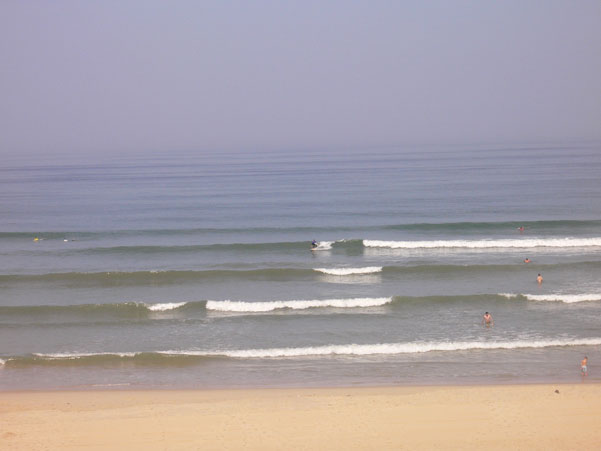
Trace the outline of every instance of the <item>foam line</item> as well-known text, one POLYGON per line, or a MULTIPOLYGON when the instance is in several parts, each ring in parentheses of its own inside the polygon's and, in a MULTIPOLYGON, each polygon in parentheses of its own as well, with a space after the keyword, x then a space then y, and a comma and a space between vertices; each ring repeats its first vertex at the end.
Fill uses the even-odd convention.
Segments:
POLYGON ((207 301, 206 306, 207 310, 230 312, 267 312, 281 309, 304 310, 302 309, 331 307, 338 308, 354 308, 380 306, 391 302, 393 298, 352 298, 348 299, 305 300, 255 302, 231 301, 227 300, 223 301, 207 301))
POLYGON ((314 268, 315 271, 330 275, 344 276, 348 275, 369 274, 381 272, 383 267, 361 267, 359 268, 314 268))
POLYGON ((522 249, 542 247, 561 248, 588 247, 601 247, 601 238, 598 237, 594 238, 551 238, 529 239, 463 240, 410 241, 393 241, 371 240, 363 240, 364 247, 374 247, 398 249, 425 249, 448 248, 466 248, 477 249, 500 248, 518 248, 522 249))
POLYGON ((188 302, 180 302, 176 303, 167 303, 149 304, 145 304, 146 308, 151 311, 166 311, 176 309, 185 305, 188 302))

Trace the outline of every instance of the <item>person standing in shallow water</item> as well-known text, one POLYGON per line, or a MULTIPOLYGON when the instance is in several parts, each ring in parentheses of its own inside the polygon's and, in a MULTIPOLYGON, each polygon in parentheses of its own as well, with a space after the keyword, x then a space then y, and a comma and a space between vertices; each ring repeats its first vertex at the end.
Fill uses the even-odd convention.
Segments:
POLYGON ((485 312, 485 313, 483 316, 482 323, 487 326, 485 327, 490 327, 494 325, 494 321, 491 314, 489 312, 485 312))
POLYGON ((587 376, 588 372, 587 366, 588 362, 588 358, 586 355, 583 360, 581 362, 581 375, 583 376, 587 376))
POLYGON ((537 277, 537 281, 539 285, 542 284, 543 280, 543 278, 541 274, 539 273, 537 277))

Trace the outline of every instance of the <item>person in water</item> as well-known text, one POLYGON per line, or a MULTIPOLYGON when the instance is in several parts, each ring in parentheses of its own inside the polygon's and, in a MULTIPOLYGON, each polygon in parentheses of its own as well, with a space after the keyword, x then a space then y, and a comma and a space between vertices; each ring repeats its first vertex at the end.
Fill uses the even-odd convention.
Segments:
POLYGON ((317 241, 316 240, 312 240, 311 245, 312 248, 316 248, 318 245, 317 241))
POLYGON ((587 376, 587 369, 588 359, 586 355, 583 360, 581 362, 581 372, 582 376, 587 376))
POLYGON ((528 258, 527 257, 524 261, 524 263, 529 263, 532 261, 528 258))
POLYGON ((537 277, 537 281, 539 285, 542 284, 543 280, 543 278, 541 274, 539 273, 537 277))
POLYGON ((482 323, 486 325, 488 327, 490 327, 494 325, 494 321, 491 314, 489 312, 485 312, 485 313, 483 316, 482 323))

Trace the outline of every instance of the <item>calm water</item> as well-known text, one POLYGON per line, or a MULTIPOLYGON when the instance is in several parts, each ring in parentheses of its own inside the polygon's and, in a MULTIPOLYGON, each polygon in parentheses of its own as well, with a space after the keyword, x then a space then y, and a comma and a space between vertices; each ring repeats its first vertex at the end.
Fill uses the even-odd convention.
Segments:
POLYGON ((374 149, 333 153, 319 152, 123 157, 93 163, 54 159, 12 159, 0 166, 0 389, 120 387, 220 387, 463 383, 580 382, 579 361, 589 355, 589 380, 601 381, 601 145, 561 145, 556 146, 374 149), (484 311, 492 312, 495 327, 485 328, 480 322, 484 311), (320 242, 318 250, 309 250, 312 239, 320 242), (541 286, 535 281, 538 272, 545 278, 541 286))

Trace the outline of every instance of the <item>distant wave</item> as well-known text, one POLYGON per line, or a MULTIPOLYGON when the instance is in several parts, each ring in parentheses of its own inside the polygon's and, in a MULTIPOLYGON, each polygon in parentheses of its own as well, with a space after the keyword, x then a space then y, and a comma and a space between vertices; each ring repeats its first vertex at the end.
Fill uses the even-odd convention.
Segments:
POLYGON ((443 232, 456 232, 460 233, 471 232, 483 233, 490 232, 500 232, 515 231, 520 227, 524 227, 527 234, 533 231, 538 232, 542 231, 553 232, 568 230, 574 232, 581 230, 593 230, 601 226, 601 220, 553 220, 549 221, 526 221, 518 222, 514 221, 500 222, 467 222, 433 223, 399 224, 395 225, 383 226, 381 228, 396 230, 410 231, 443 232))
POLYGON ((310 268, 259 268, 257 269, 211 269, 202 271, 186 270, 160 270, 138 271, 74 272, 39 274, 0 274, 0 283, 39 282, 67 282, 84 286, 107 286, 129 284, 134 285, 150 283, 157 284, 175 284, 184 281, 198 281, 203 280, 233 278, 251 280, 286 280, 292 278, 309 278, 313 272, 310 268))
POLYGON ((325 274, 332 275, 343 276, 348 275, 369 274, 381 272, 383 268, 381 267, 360 267, 358 268, 315 268, 314 270, 325 274))
MULTIPOLYGON (((586 302, 601 301, 601 293, 590 293, 586 294, 546 294, 540 295, 526 294, 520 295, 531 301, 536 301, 543 302, 541 301, 554 302, 573 303, 586 302)), ((509 297, 516 297, 519 295, 509 294, 501 294, 504 296, 509 297)))
POLYGON ((176 364, 183 359, 194 361, 205 358, 225 358, 248 359, 335 356, 357 356, 411 354, 434 352, 451 352, 479 350, 515 350, 533 348, 588 346, 601 346, 601 336, 593 338, 575 338, 507 341, 491 341, 421 342, 363 344, 347 344, 304 347, 247 349, 233 350, 167 350, 144 352, 77 352, 39 353, 17 356, 1 356, 1 364, 8 367, 12 366, 58 364, 79 364, 90 365, 111 362, 118 362, 124 359, 162 365, 171 363, 176 364))
POLYGON ((446 240, 424 241, 392 241, 370 240, 362 240, 365 247, 400 249, 431 249, 456 248, 479 249, 505 248, 510 249, 514 248, 524 249, 541 247, 562 248, 591 247, 601 247, 601 238, 598 237, 594 238, 554 238, 502 239, 480 240, 446 240))
MULTIPOLYGON (((315 281, 317 275, 326 274, 338 276, 356 274, 382 273, 395 276, 408 275, 430 279, 442 275, 447 276, 468 274, 472 275, 505 272, 523 272, 524 266, 520 257, 515 263, 503 264, 450 265, 438 264, 395 266, 380 266, 349 268, 345 267, 333 268, 315 268, 289 267, 246 269, 217 269, 180 271, 176 270, 156 270, 128 272, 124 271, 98 272, 74 272, 39 274, 0 274, 0 284, 7 286, 12 284, 47 283, 66 283, 75 288, 125 286, 123 285, 135 286, 151 284, 156 285, 171 285, 183 283, 194 283, 229 280, 254 281, 315 281)), ((601 271, 601 261, 582 261, 551 264, 536 264, 540 273, 544 269, 559 269, 570 268, 574 270, 601 271)))
POLYGON ((227 301, 207 301, 206 308, 208 310, 231 312, 267 312, 279 309, 286 309, 299 310, 313 308, 333 307, 336 308, 354 308, 380 306, 392 302, 392 298, 361 298, 339 299, 313 300, 301 300, 279 301, 259 302, 227 301))
POLYGON ((100 231, 60 230, 41 230, 0 232, 0 239, 32 239, 36 237, 61 240, 68 238, 80 240, 95 240, 107 238, 152 237, 192 236, 199 235, 204 236, 214 234, 218 235, 229 234, 233 235, 248 234, 299 233, 306 234, 313 237, 317 234, 326 232, 331 235, 337 232, 392 230, 440 232, 451 231, 461 232, 466 231, 514 231, 519 227, 525 227, 526 232, 543 230, 547 231, 562 230, 577 231, 581 229, 590 230, 601 227, 601 220, 551 220, 547 221, 521 221, 481 222, 413 223, 387 224, 356 227, 341 226, 321 227, 255 227, 225 228, 182 228, 160 229, 128 229, 100 231))

